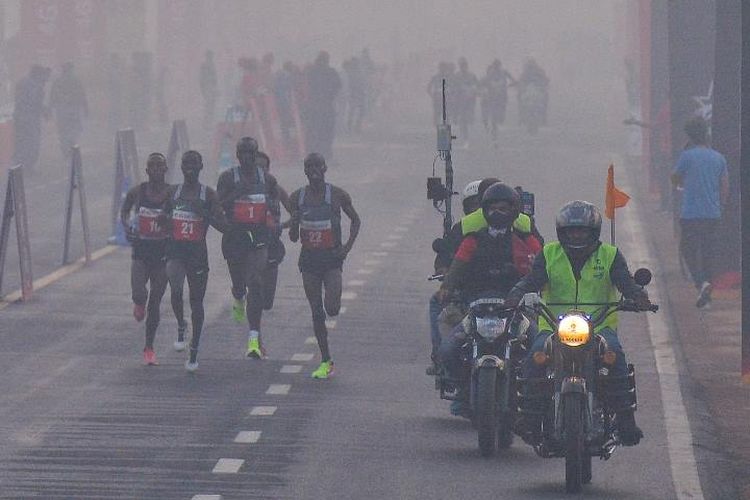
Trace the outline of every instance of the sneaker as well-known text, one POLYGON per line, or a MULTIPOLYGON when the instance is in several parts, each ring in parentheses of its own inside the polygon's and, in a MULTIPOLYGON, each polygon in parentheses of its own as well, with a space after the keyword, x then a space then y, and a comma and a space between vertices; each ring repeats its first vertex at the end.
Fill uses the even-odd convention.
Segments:
POLYGON ((333 375, 334 370, 334 366, 332 361, 328 361, 326 362, 322 362, 316 370, 312 372, 311 377, 315 379, 325 379, 329 378, 329 376, 333 375))
POLYGON ((245 298, 241 299, 234 299, 232 307, 232 317, 234 321, 238 323, 243 324, 247 321, 246 314, 246 309, 245 298))
POLYGON ((145 316, 145 305, 134 304, 133 311, 133 315, 137 322, 140 322, 144 320, 145 316))
POLYGON ((194 373, 198 368, 198 362, 196 361, 190 361, 188 358, 185 363, 185 368, 187 372, 194 373))
POLYGON ((704 308, 711 300, 712 284, 708 282, 703 282, 700 289, 696 303, 696 308, 704 308))
POLYGON ((185 335, 187 327, 187 324, 182 326, 178 326, 178 339, 174 342, 173 346, 175 351, 180 352, 184 351, 186 347, 185 335))
POLYGON ((264 355, 260 347, 258 338, 248 339, 246 356, 249 358, 258 359, 263 359, 264 355))
POLYGON ((154 350, 151 348, 146 348, 143 352, 143 356, 145 364, 153 366, 159 364, 156 358, 154 350))

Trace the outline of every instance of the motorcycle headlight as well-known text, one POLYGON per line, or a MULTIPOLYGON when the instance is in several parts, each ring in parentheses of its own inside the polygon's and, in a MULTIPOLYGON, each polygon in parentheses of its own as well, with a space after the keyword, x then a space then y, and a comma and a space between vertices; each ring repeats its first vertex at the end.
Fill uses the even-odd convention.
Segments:
POLYGON ((489 317, 484 318, 476 318, 477 333, 484 338, 490 340, 498 338, 505 330, 506 322, 506 318, 489 317))
POLYGON ((583 317, 579 315, 568 315, 561 320, 558 327, 558 335, 562 343, 572 347, 576 347, 584 344, 588 342, 590 337, 590 329, 588 321, 583 317))

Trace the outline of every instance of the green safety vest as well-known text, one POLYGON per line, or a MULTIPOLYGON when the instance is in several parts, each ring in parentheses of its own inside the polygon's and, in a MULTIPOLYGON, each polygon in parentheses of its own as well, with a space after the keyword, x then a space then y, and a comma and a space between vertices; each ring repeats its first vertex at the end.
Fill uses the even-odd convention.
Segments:
MULTIPOLYGON (((617 251, 615 246, 602 243, 599 247, 588 259, 582 268, 580 281, 576 281, 570 260, 559 242, 552 242, 544 246, 543 251, 545 257, 548 280, 542 291, 542 298, 545 303, 593 303, 614 302, 618 301, 618 291, 611 281, 610 273, 617 251)), ((594 331, 598 332, 605 328, 617 329, 618 322, 617 313, 613 313, 594 331)), ((574 306, 551 306, 550 310, 557 316, 564 314, 574 306)), ((595 313, 601 307, 595 306, 581 306, 577 308, 589 314, 595 313)), ((553 330, 548 322, 540 316, 539 321, 540 330, 553 330)))
MULTIPOLYGON (((487 222, 484 216, 481 208, 465 216, 461 220, 461 226, 463 235, 479 231, 487 227, 487 222)), ((513 227, 518 231, 524 233, 531 233, 531 219, 528 215, 521 213, 513 223, 513 227)))

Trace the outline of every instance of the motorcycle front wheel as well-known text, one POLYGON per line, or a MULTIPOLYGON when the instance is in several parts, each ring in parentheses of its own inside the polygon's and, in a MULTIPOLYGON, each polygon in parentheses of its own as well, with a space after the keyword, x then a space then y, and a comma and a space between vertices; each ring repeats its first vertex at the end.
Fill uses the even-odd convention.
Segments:
POLYGON ((565 455, 565 467, 566 493, 576 493, 580 491, 583 483, 584 469, 584 453, 586 452, 584 444, 584 425, 585 411, 584 402, 579 394, 568 394, 563 401, 563 440, 565 455))
POLYGON ((478 433, 478 442, 481 455, 485 457, 493 456, 496 452, 496 440, 498 428, 497 387, 497 369, 493 367, 484 367, 479 369, 477 380, 476 405, 476 425, 478 433))

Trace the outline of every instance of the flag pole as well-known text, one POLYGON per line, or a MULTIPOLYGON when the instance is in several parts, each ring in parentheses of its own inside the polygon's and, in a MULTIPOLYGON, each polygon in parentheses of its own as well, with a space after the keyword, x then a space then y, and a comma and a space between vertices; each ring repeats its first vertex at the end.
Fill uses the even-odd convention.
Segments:
POLYGON ((611 245, 615 245, 615 217, 613 214, 613 216, 610 220, 611 229, 610 234, 610 241, 611 245))

